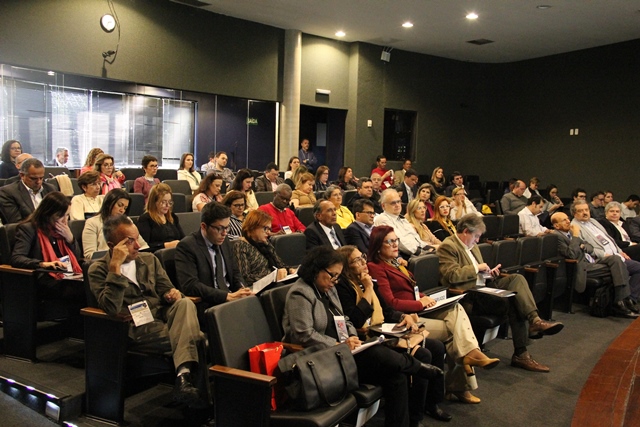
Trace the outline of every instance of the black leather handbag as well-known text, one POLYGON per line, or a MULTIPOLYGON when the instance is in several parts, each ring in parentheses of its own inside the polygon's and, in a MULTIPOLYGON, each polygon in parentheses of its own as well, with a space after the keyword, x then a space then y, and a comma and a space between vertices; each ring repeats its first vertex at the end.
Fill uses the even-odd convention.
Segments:
MULTIPOLYGON (((345 343, 327 348, 321 345, 312 346, 301 351, 290 354, 279 361, 277 370, 278 384, 285 389, 291 405, 300 410, 310 410, 324 406, 337 406, 352 391, 358 388, 357 366, 349 348, 345 343)), ((282 403, 286 406, 287 402, 278 402, 282 403)))

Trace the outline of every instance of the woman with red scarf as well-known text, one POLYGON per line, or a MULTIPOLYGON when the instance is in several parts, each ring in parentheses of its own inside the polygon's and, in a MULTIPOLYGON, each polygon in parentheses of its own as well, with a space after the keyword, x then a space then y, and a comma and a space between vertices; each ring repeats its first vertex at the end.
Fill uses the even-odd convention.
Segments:
POLYGON ((44 274, 38 279, 40 296, 46 298, 69 298, 82 297, 84 293, 82 281, 64 281, 65 274, 82 274, 82 269, 79 262, 80 254, 78 242, 76 242, 68 225, 70 202, 65 195, 60 192, 51 192, 44 197, 34 212, 17 227, 14 249, 11 258, 11 265, 16 268, 35 269, 51 269, 52 273, 44 274))

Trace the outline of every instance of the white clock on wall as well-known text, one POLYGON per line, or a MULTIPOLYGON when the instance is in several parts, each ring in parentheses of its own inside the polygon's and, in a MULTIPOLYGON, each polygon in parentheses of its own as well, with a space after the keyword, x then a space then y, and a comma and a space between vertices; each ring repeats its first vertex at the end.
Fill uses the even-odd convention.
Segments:
POLYGON ((116 25, 116 21, 114 17, 110 14, 106 14, 101 17, 100 21, 100 25, 102 29, 106 32, 110 33, 115 29, 116 25))

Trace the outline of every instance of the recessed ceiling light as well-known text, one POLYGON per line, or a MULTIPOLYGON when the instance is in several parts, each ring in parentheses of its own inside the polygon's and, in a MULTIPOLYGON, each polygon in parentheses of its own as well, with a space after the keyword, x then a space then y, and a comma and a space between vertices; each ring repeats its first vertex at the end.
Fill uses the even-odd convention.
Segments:
POLYGON ((337 31, 335 34, 335 36, 339 37, 343 37, 347 34, 343 31, 337 31))
POLYGON ((406 22, 401 25, 405 28, 411 28, 415 25, 412 22, 408 21, 406 22))
POLYGON ((553 6, 549 5, 540 5, 536 6, 537 9, 542 10, 546 10, 551 8, 553 6))
POLYGON ((476 13, 472 12, 468 14, 467 13, 466 18, 470 20, 474 20, 478 18, 478 15, 476 13))

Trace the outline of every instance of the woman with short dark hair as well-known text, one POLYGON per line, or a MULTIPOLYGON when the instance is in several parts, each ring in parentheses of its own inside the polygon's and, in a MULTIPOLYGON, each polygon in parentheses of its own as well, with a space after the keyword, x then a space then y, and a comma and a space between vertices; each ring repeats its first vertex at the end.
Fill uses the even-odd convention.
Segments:
POLYGON ((246 194, 240 191, 232 190, 225 195, 222 201, 222 203, 230 208, 231 214, 228 235, 229 239, 233 240, 241 238, 243 234, 242 232, 243 222, 245 218, 246 202, 246 194))
POLYGON ((15 165, 16 159, 22 152, 21 142, 15 140, 8 140, 3 144, 0 156, 2 163, 0 166, 0 178, 5 179, 10 178, 19 174, 19 171, 15 165))
POLYGON ((104 196, 100 194, 100 175, 96 170, 91 170, 80 175, 77 182, 83 193, 84 194, 74 196, 71 201, 70 220, 82 220, 91 218, 99 212, 103 202, 104 196))
POLYGON ((97 156, 94 165, 94 169, 100 173, 101 185, 101 194, 105 194, 115 188, 121 188, 126 179, 125 175, 120 171, 115 169, 115 162, 113 156, 104 153, 97 156))
POLYGON ((230 189, 243 192, 246 196, 247 210, 252 210, 257 209, 259 205, 256 199, 255 194, 252 188, 253 183, 254 179, 252 172, 248 169, 240 169, 237 174, 232 184, 230 189))
POLYGON ((133 192, 143 194, 145 202, 147 201, 151 188, 160 182, 159 178, 154 178, 158 170, 158 162, 156 157, 150 155, 146 155, 142 158, 141 165, 145 175, 135 179, 133 186, 133 192))
POLYGON ((324 165, 318 167, 315 176, 315 182, 314 191, 324 191, 327 189, 329 180, 329 168, 324 165))

